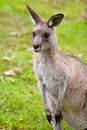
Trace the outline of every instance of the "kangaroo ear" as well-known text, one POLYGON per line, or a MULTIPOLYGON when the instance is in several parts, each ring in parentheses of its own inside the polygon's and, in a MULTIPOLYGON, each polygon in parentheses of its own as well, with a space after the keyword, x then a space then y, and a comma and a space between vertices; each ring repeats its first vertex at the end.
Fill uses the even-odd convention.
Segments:
POLYGON ((47 23, 49 27, 55 27, 60 24, 60 23, 62 20, 64 16, 63 14, 58 14, 53 16, 48 20, 48 22, 47 23))
POLYGON ((33 23, 36 24, 40 23, 42 20, 42 19, 32 8, 27 5, 26 6, 31 16, 33 23))

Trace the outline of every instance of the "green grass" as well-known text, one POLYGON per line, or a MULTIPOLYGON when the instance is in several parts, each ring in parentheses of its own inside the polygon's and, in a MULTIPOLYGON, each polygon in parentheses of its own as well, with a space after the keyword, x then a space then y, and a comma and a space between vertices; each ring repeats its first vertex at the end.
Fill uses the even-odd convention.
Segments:
MULTIPOLYGON (((0 129, 3 130, 52 130, 52 126, 48 123, 46 119, 42 101, 41 96, 39 90, 37 86, 37 82, 33 71, 33 65, 32 63, 33 53, 31 50, 32 43, 31 38, 31 33, 33 26, 33 25, 30 18, 26 8, 25 6, 27 3, 32 7, 46 19, 53 15, 57 13, 64 13, 65 17, 63 21, 59 27, 57 29, 57 34, 59 38, 59 45, 58 45, 62 52, 68 54, 72 54, 80 57, 80 59, 86 63, 87 63, 87 25, 85 21, 82 16, 84 8, 85 8, 87 4, 86 0, 78 2, 76 2, 72 0, 64 0, 58 4, 53 4, 53 2, 52 1, 47 3, 43 0, 37 0, 37 4, 35 0, 30 0, 32 1, 26 0, 14 0, 16 1, 10 0, 0 0, 0 129), (16 71, 15 70, 15 75, 8 75, 10 76, 3 74, 8 70, 14 70, 15 67, 20 69, 16 71), (6 57, 10 57, 11 61, 3 59, 6 57), (14 32, 18 35, 16 36, 12 36, 13 31, 14 32)), ((64 122, 63 123, 64 130, 71 130, 68 125, 64 122)))

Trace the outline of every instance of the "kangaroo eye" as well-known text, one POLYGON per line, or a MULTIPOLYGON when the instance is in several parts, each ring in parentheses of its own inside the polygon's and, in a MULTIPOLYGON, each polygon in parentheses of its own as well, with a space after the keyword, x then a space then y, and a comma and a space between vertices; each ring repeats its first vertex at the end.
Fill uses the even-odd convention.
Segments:
POLYGON ((44 36, 46 38, 50 37, 49 36, 49 33, 45 33, 44 36))
POLYGON ((36 35, 36 33, 34 32, 32 34, 34 38, 36 35))

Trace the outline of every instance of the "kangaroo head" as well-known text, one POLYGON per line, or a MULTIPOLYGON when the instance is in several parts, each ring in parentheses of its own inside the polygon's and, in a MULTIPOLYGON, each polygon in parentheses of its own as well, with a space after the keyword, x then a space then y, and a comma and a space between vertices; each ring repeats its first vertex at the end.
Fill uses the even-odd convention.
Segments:
POLYGON ((63 14, 57 14, 51 17, 46 21, 41 18, 34 10, 27 5, 26 8, 27 6, 28 11, 29 11, 33 21, 35 24, 35 26, 32 33, 33 44, 33 48, 35 52, 39 52, 49 50, 57 43, 57 39, 55 31, 55 27, 60 24, 60 23, 62 20, 64 16, 63 14))

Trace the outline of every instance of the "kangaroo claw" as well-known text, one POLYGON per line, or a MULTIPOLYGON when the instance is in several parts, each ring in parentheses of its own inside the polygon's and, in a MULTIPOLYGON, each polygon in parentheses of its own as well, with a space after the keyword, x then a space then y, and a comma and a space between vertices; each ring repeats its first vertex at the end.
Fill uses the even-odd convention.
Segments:
POLYGON ((46 110, 46 116, 49 123, 51 124, 52 118, 51 112, 48 110, 46 110))
POLYGON ((62 119, 62 115, 61 111, 57 110, 56 114, 55 115, 56 125, 58 122, 59 124, 62 119))

